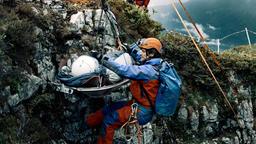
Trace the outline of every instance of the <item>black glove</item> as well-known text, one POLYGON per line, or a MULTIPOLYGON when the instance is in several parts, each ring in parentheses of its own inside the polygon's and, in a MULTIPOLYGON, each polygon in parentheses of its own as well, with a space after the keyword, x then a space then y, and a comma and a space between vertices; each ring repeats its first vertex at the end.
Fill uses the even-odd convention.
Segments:
POLYGON ((123 46, 124 51, 129 54, 131 53, 131 49, 129 45, 126 43, 124 43, 123 46))
POLYGON ((91 51, 90 56, 94 57, 95 58, 100 62, 102 59, 102 54, 96 51, 91 51))

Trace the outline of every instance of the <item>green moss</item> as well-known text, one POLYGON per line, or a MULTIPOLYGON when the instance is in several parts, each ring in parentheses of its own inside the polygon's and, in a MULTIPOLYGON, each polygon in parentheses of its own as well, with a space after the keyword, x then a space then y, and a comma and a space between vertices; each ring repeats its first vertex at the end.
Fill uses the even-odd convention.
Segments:
POLYGON ((33 118, 29 120, 26 127, 24 129, 24 134, 22 135, 23 139, 26 143, 45 143, 49 141, 49 137, 47 133, 48 133, 47 130, 42 124, 39 119, 35 118, 33 118))
POLYGON ((38 111, 40 111, 40 109, 52 109, 53 104, 55 97, 54 95, 49 93, 44 93, 46 94, 38 95, 33 98, 26 104, 30 112, 31 111, 33 113, 37 114, 38 111))
POLYGON ((47 130, 41 123, 38 119, 34 118, 30 119, 27 123, 27 124, 23 129, 24 132, 19 135, 18 137, 18 132, 20 125, 21 124, 17 122, 20 121, 15 117, 11 115, 8 116, 3 118, 0 118, 0 142, 1 144, 10 143, 44 143, 50 140, 47 134, 47 130))
POLYGON ((6 40, 12 47, 12 48, 8 50, 8 54, 13 57, 27 60, 30 56, 31 55, 35 52, 34 43, 37 39, 34 29, 35 25, 30 21, 25 19, 23 20, 18 20, 10 22, 10 23, 6 32, 6 40))
MULTIPOLYGON (((219 92, 219 89, 216 84, 205 65, 202 61, 195 47, 189 38, 173 32, 162 35, 161 40, 165 45, 165 57, 172 62, 178 71, 181 76, 184 84, 185 82, 187 91, 184 93, 185 95, 189 94, 192 98, 187 98, 188 102, 193 106, 194 101, 198 101, 200 103, 205 101, 199 97, 209 97, 217 98, 224 102, 219 96, 223 95, 219 92), (194 94, 195 91, 200 91, 201 94, 194 94), (211 96, 205 96, 209 94, 210 92, 211 96), (191 87, 190 89, 187 87, 191 87)), ((209 51, 201 49, 210 67, 224 91, 225 92, 229 92, 231 84, 228 78, 229 78, 228 70, 234 70, 238 75, 242 85, 255 85, 256 77, 256 62, 254 57, 256 53, 255 54, 255 49, 250 49, 242 47, 243 48, 236 48, 227 52, 225 52, 220 56, 216 54, 217 60, 221 62, 221 66, 222 70, 216 65, 210 55, 209 51), (243 55, 248 52, 250 54, 243 55)), ((243 97, 239 97, 239 99, 247 99, 243 97)), ((230 99, 232 101, 236 99, 230 99)))
POLYGON ((133 42, 139 38, 150 37, 155 37, 160 34, 160 33, 163 29, 160 23, 154 21, 150 19, 149 14, 133 5, 131 5, 121 0, 110 0, 109 3, 111 6, 113 13, 116 15, 118 24, 119 24, 121 31, 121 36, 122 40, 127 41, 129 40, 133 42))
POLYGON ((13 143, 18 142, 17 132, 19 125, 16 118, 13 116, 11 115, 0 119, 0 141, 3 141, 5 143, 13 143))
POLYGON ((32 5, 33 6, 32 4, 21 4, 17 6, 16 9, 16 13, 17 13, 26 17, 33 17, 37 14, 33 11, 32 5))

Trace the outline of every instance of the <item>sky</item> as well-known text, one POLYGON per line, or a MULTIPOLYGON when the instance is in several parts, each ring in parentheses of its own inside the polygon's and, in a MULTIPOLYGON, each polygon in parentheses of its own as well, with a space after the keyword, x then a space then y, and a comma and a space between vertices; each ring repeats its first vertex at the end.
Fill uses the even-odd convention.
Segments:
MULTIPOLYGON (((256 15, 255 10, 256 0, 181 0, 184 4, 196 23, 196 24, 200 31, 206 39, 208 43, 213 45, 213 47, 217 48, 217 39, 221 39, 220 40, 221 45, 225 48, 235 45, 243 44, 247 44, 247 38, 245 32, 243 32, 228 38, 222 39, 223 38, 232 33, 240 31, 244 31, 247 27, 250 32, 251 43, 256 43, 256 22, 255 24, 256 15)), ((173 30, 187 34, 175 12, 174 11, 171 6, 172 1, 178 2, 178 0, 151 0, 149 7, 149 12, 152 18, 158 21, 163 24, 167 31, 173 30)), ((190 22, 182 9, 178 3, 177 7, 184 20, 185 23, 189 30, 195 38, 199 40, 199 36, 196 31, 191 22, 190 22)))
MULTIPOLYGON (((149 7, 156 6, 166 5, 170 5, 171 3, 171 1, 178 1, 176 0, 150 0, 149 7)), ((190 0, 182 0, 183 4, 184 3, 188 1, 190 0)))

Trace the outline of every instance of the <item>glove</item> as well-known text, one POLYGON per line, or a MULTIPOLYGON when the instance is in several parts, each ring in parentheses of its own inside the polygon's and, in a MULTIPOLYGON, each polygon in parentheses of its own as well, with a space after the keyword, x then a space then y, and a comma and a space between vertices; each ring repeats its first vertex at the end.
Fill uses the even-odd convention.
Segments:
POLYGON ((129 45, 126 43, 124 43, 123 46, 124 51, 129 54, 131 53, 131 49, 129 45))
POLYGON ((102 54, 96 51, 91 51, 90 56, 94 57, 96 59, 100 62, 102 59, 102 54))

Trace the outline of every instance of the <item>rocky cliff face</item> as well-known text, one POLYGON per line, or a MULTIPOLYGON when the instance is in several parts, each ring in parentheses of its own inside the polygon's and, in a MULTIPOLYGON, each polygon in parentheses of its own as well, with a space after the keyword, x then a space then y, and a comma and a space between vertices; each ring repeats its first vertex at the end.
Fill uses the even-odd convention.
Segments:
MULTIPOLYGON (((84 116, 102 107, 106 98, 93 99, 81 93, 66 94, 58 92, 53 88, 51 82, 55 82, 55 76, 59 70, 59 68, 80 55, 87 54, 92 50, 97 50, 104 53, 114 48, 116 44, 114 32, 106 14, 101 10, 97 1, 82 1, 84 5, 56 0, 44 0, 40 1, 19 1, 8 3, 10 1, 1 1, 0 10, 0 115, 0 143, 95 143, 99 129, 80 129, 84 116)), ((256 66, 255 49, 237 48, 219 55, 223 71, 216 66, 206 50, 204 54, 217 77, 236 113, 236 119, 223 99, 221 94, 200 59, 193 45, 189 39, 176 33, 168 33, 160 37, 166 46, 165 56, 169 61, 174 63, 183 81, 182 95, 176 114, 170 118, 166 118, 167 126, 161 128, 169 128, 176 136, 178 142, 183 143, 256 143, 254 120, 256 88, 255 84, 256 66)), ((109 1, 112 10, 116 16, 120 29, 119 33, 122 41, 127 43, 134 42, 137 38, 157 36, 162 28, 159 24, 149 19, 146 13, 122 1, 109 1)), ((119 92, 111 94, 113 101, 117 96, 127 95, 123 90, 119 92)), ((160 136, 165 137, 167 144, 169 135, 160 132, 160 136)))

